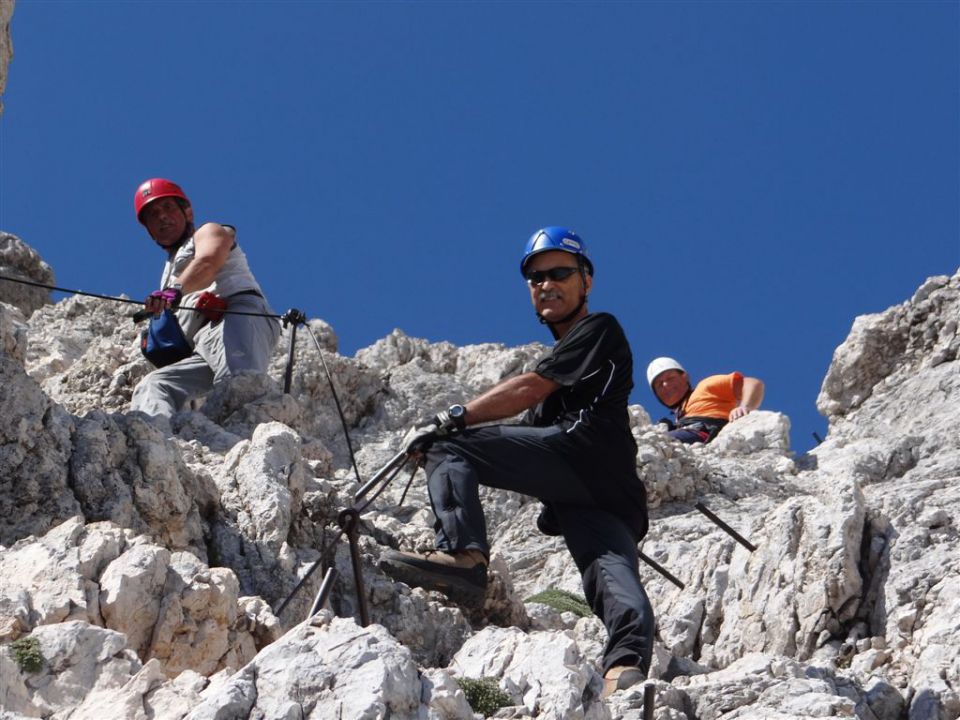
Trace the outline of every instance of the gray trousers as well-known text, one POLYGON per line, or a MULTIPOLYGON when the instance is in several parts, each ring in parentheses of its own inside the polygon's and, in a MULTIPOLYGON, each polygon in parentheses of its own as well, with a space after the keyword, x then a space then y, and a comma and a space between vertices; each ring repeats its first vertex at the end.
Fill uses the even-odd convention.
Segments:
MULTIPOLYGON (((271 318, 226 314, 221 321, 203 326, 196 335, 194 354, 176 363, 153 371, 143 378, 134 389, 130 411, 139 411, 152 416, 169 417, 181 410, 188 401, 209 391, 215 384, 243 371, 265 372, 280 336, 280 322, 271 318)), ((274 314, 264 299, 255 295, 240 295, 229 300, 229 310, 274 314)))
POLYGON ((580 573, 586 600, 608 630, 608 639, 602 663, 603 671, 619 665, 636 666, 648 672, 655 629, 653 611, 639 578, 638 532, 614 508, 600 507, 589 490, 590 482, 605 482, 605 478, 580 478, 557 450, 570 441, 564 429, 504 425, 469 429, 448 440, 435 443, 427 453, 428 489, 435 517, 436 543, 439 550, 451 551, 473 549, 489 554, 485 519, 479 497, 479 484, 528 494, 548 503, 580 573))

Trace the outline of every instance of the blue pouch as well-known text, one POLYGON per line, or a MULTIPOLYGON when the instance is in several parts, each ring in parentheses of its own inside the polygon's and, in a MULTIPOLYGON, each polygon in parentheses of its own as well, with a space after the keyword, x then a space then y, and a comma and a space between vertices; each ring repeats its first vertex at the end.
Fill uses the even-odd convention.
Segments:
POLYGON ((148 327, 141 332, 141 351, 145 358, 158 368, 164 367, 179 361, 191 355, 193 351, 189 343, 186 339, 176 317, 172 311, 167 309, 158 316, 151 316, 148 327))

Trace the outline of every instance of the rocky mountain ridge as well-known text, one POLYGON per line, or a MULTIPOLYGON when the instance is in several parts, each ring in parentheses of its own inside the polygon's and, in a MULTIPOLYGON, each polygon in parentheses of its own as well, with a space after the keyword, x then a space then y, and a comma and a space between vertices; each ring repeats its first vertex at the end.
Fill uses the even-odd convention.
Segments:
MULTIPOLYGON (((497 718, 641 718, 642 687, 600 701, 597 663, 605 637, 599 620, 526 599, 549 588, 580 594, 579 577, 560 539, 540 536, 534 524, 538 503, 506 491, 483 491, 493 555, 491 587, 483 609, 467 612, 437 594, 396 584, 375 566, 382 548, 430 548, 430 509, 420 473, 401 504, 406 476, 393 483, 364 514, 359 539, 364 588, 373 624, 360 628, 349 555, 341 539, 333 557, 340 574, 327 609, 305 621, 323 572, 316 572, 279 617, 274 611, 334 539, 339 511, 351 504, 357 485, 317 347, 306 331, 299 333, 290 395, 281 391, 288 336, 281 340, 268 378, 239 377, 173 419, 171 436, 127 410, 132 388, 150 368, 139 355, 129 306, 78 296, 52 303, 43 291, 0 283, 0 718, 474 718, 457 678, 492 678, 509 700, 497 718), (42 658, 32 673, 24 657, 31 648, 42 658)), ((656 687, 656 718, 960 718, 960 405, 960 272, 926 281, 911 299, 884 312, 858 318, 832 360, 817 405, 831 421, 826 441, 805 456, 790 452, 788 417, 759 411, 728 427, 707 447, 689 448, 666 438, 640 406, 630 407, 639 471, 650 492, 652 523, 642 551, 683 580, 682 590, 645 565, 640 571, 657 616, 658 631, 650 682, 656 687), (758 547, 751 553, 694 510, 702 501, 758 547)), ((332 373, 364 480, 392 457, 411 422, 532 366, 544 347, 429 343, 396 331, 352 357, 340 356, 332 327, 316 319, 308 323, 332 373)), ((34 251, 10 234, 0 235, 0 273, 50 283, 54 275, 34 251)))

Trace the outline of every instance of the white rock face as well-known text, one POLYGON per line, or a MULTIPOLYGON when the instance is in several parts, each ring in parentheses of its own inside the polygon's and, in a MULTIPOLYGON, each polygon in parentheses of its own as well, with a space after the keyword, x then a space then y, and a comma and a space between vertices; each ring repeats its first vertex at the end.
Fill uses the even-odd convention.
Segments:
MULTIPOLYGON (((0 230, 0 276, 49 285, 54 284, 54 275, 50 266, 41 259, 38 253, 16 236, 0 230)), ((7 280, 0 280, 0 302, 15 306, 27 317, 43 305, 50 303, 50 290, 7 280)), ((12 13, 12 3, 1 1, 0 6, 0 95, 3 90, 4 70, 4 36, 9 37, 9 13, 12 13)))
MULTIPOLYGON (((0 545, 7 545, 26 535, 44 533, 55 524, 80 513, 80 505, 68 487, 68 464, 71 453, 71 437, 75 420, 45 395, 38 384, 24 372, 22 365, 12 356, 4 354, 0 356, 0 455, 0 545)), ((0 322, 0 330, 16 333, 16 325, 0 322)), ((4 334, 4 346, 9 345, 10 334, 4 334)))
MULTIPOLYGON (((10 717, 238 718, 305 717, 471 718, 459 680, 489 678, 510 698, 501 718, 641 718, 641 686, 601 701, 597 666, 606 638, 600 621, 524 600, 549 587, 581 595, 580 578, 560 539, 541 536, 534 526, 539 503, 513 493, 482 489, 492 549, 490 589, 481 610, 463 610, 439 595, 395 583, 376 567, 383 548, 425 549, 432 546, 431 513, 421 472, 404 495, 404 474, 364 509, 358 531, 358 559, 371 625, 361 629, 350 554, 336 522, 358 487, 323 365, 305 327, 299 331, 289 396, 281 392, 287 347, 281 341, 268 378, 236 377, 173 419, 171 438, 127 411, 132 386, 148 369, 138 354, 126 307, 74 297, 27 312, 0 303, 0 703, 10 717), (327 567, 307 572, 326 551, 337 573, 326 610, 302 624, 327 567), (46 663, 38 674, 21 670, 10 642, 36 638, 46 663), (302 579, 304 584, 279 616, 274 612, 302 579)), ((850 336, 837 350, 817 404, 831 421, 827 440, 806 456, 790 452, 788 417, 761 410, 727 426, 710 446, 689 447, 668 439, 640 406, 630 408, 639 472, 648 486, 653 524, 641 550, 686 583, 682 591, 644 563, 640 571, 659 621, 652 674, 659 720, 686 718, 787 718, 843 716, 881 719, 960 717, 960 410, 960 273, 927 281, 905 304, 855 321, 850 336), (752 553, 697 510, 709 508, 756 547, 752 553)), ((310 322, 336 386, 364 481, 392 457, 410 423, 534 365, 544 346, 455 346, 407 337, 400 329, 350 358, 338 355, 333 328, 315 319, 310 322)))
MULTIPOLYGON (((13 54, 13 47, 10 35, 10 21, 14 10, 15 0, 0 0, 0 99, 5 89, 9 64, 13 54)), ((2 98, 0 101, 0 116, 2 116, 3 108, 2 98)))

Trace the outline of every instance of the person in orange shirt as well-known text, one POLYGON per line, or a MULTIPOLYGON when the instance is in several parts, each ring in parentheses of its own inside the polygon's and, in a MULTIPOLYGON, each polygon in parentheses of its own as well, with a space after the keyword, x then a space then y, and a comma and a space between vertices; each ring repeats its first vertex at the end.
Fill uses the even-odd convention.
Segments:
POLYGON ((764 384, 759 379, 745 376, 738 372, 722 375, 712 375, 699 382, 693 387, 685 370, 674 358, 658 357, 647 366, 647 380, 654 394, 659 401, 674 412, 675 420, 665 420, 669 428, 668 435, 688 444, 710 442, 725 425, 746 415, 760 406, 764 395, 764 384))

